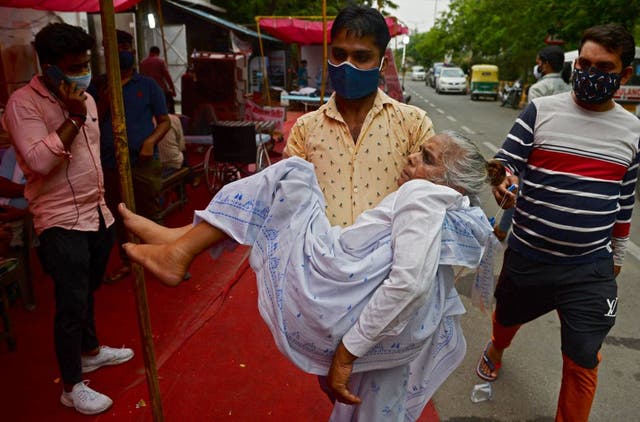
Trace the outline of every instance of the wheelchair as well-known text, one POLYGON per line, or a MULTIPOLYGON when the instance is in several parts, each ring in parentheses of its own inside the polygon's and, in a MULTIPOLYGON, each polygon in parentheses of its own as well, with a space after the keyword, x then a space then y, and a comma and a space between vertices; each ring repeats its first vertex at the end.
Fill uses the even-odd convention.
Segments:
POLYGON ((257 133, 255 123, 250 121, 220 121, 212 124, 211 128, 213 140, 213 144, 207 151, 204 158, 204 177, 210 192, 214 194, 226 184, 259 171, 271 164, 266 145, 270 139, 270 135, 257 133))

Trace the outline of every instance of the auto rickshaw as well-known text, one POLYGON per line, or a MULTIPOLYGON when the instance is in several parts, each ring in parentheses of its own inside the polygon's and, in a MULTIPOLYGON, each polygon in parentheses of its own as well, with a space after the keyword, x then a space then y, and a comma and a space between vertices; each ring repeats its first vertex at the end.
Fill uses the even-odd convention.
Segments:
POLYGON ((499 84, 498 71, 498 66, 486 64, 478 64, 471 67, 470 92, 471 96, 471 100, 475 100, 482 96, 492 97, 495 102, 498 96, 498 88, 499 84))

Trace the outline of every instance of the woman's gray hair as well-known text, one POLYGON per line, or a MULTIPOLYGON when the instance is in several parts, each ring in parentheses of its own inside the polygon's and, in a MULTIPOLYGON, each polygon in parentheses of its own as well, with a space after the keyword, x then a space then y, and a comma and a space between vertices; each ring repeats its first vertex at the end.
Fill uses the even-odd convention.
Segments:
POLYGON ((451 142, 451 146, 447 147, 443 155, 443 162, 445 169, 444 179, 443 181, 445 185, 462 190, 466 195, 473 196, 477 195, 485 186, 489 181, 487 168, 488 164, 480 152, 477 146, 468 138, 455 131, 444 131, 440 134, 447 136, 451 142), (450 147, 455 145, 455 149, 450 147))

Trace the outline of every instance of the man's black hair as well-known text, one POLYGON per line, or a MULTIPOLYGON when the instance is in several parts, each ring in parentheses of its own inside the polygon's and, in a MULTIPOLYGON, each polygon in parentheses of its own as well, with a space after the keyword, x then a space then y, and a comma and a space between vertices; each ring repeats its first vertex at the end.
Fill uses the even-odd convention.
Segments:
POLYGON ((545 47, 539 51, 538 55, 543 62, 549 63, 551 67, 554 72, 559 72, 562 70, 564 62, 564 52, 561 47, 551 45, 545 47))
POLYGON ((334 39, 341 30, 346 29, 348 35, 352 35, 358 38, 373 36, 375 45, 379 48, 380 56, 384 57, 385 51, 390 40, 390 33, 384 18, 379 11, 371 7, 356 5, 349 5, 340 11, 333 23, 331 30, 331 38, 334 39))
POLYGON ((149 52, 152 54, 158 55, 160 54, 160 50, 159 47, 155 46, 151 46, 149 52))
POLYGON ((610 23, 589 28, 584 31, 579 50, 579 52, 586 41, 591 41, 604 46, 607 51, 614 53, 619 54, 622 62, 622 66, 626 67, 630 65, 635 56, 635 42, 633 37, 621 24, 610 23))
POLYGON ((83 28, 63 23, 54 23, 46 26, 37 33, 35 39, 34 44, 39 60, 41 64, 57 64, 66 54, 78 54, 85 53, 95 45, 95 40, 83 28))
POLYGON ((133 36, 128 32, 121 30, 117 29, 119 30, 116 30, 116 35, 117 43, 118 45, 123 44, 127 44, 132 47, 133 45, 133 36))

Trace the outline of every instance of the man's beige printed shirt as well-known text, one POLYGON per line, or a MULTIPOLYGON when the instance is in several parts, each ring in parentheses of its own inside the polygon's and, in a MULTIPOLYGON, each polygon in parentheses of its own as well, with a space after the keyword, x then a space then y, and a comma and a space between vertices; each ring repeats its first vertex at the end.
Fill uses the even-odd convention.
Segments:
POLYGON ((326 213, 332 225, 350 226, 362 212, 374 207, 386 196, 397 189, 397 182, 409 154, 420 150, 420 146, 434 134, 433 125, 424 110, 394 100, 379 90, 373 106, 366 117, 356 143, 352 138, 348 127, 338 110, 333 95, 328 102, 317 110, 300 117, 291 129, 284 155, 298 156, 312 163, 326 201, 326 213))

